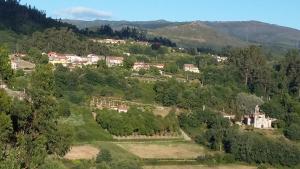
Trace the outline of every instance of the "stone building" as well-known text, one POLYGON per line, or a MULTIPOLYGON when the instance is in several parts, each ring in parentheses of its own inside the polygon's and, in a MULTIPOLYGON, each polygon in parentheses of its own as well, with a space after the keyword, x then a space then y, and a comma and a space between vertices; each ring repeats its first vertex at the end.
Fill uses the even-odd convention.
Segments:
POLYGON ((276 121, 276 119, 268 117, 263 113, 260 110, 259 106, 257 105, 255 108, 255 112, 252 114, 244 116, 244 121, 243 119, 244 124, 251 126, 253 126, 255 128, 265 129, 269 129, 272 128, 272 122, 276 121))

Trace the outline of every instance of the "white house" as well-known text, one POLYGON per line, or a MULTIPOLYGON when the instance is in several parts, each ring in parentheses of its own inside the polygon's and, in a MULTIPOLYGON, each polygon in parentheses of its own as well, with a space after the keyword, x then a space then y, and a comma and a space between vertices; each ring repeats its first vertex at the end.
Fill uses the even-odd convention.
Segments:
POLYGON ((123 57, 119 57, 110 56, 106 57, 106 63, 108 67, 122 66, 123 64, 124 57, 123 59, 123 57))
POLYGON ((216 55, 212 55, 217 61, 218 62, 223 62, 227 60, 229 59, 227 57, 223 57, 216 55))
POLYGON ((147 70, 151 67, 150 66, 148 63, 140 62, 135 62, 133 66, 133 70, 138 71, 142 69, 147 70))
POLYGON ((199 69, 197 67, 192 64, 184 64, 184 71, 186 71, 196 73, 200 73, 199 69))
POLYGON ((58 64, 62 64, 63 66, 67 66, 67 65, 69 62, 67 57, 65 56, 67 55, 57 53, 55 52, 50 52, 49 54, 48 52, 49 63, 54 64, 52 65, 58 64))
POLYGON ((258 104, 255 109, 255 113, 248 115, 244 117, 244 122, 246 125, 250 125, 254 127, 255 128, 265 129, 269 129, 272 128, 272 122, 276 121, 276 119, 268 117, 266 117, 266 115, 260 111, 258 104))
POLYGON ((164 69, 165 65, 163 64, 157 63, 159 64, 152 64, 151 66, 155 67, 159 69, 164 69))
POLYGON ((99 56, 94 54, 90 54, 87 56, 87 60, 89 64, 97 64, 97 62, 101 60, 105 60, 105 56, 99 56))

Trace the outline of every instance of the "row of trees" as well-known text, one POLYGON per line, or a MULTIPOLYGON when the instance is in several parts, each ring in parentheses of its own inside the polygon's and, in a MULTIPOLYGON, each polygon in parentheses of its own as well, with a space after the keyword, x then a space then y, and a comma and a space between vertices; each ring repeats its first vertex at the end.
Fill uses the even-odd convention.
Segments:
POLYGON ((157 116, 155 116, 152 112, 144 111, 135 108, 131 108, 127 113, 118 113, 117 111, 109 110, 103 110, 98 113, 97 117, 97 121, 101 126, 103 128, 108 130, 111 134, 119 136, 129 136, 134 134, 151 136, 157 134, 164 134, 178 132, 179 130, 178 122, 175 113, 171 113, 164 118, 157 116))

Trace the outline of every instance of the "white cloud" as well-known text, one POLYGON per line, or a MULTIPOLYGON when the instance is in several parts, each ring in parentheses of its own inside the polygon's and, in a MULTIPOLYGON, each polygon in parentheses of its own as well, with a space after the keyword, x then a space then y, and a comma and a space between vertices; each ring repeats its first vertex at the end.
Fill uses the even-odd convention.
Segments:
POLYGON ((109 12, 98 10, 90 8, 84 7, 78 6, 80 7, 74 7, 63 10, 58 12, 56 15, 62 18, 74 19, 87 20, 105 19, 111 18, 112 16, 113 15, 109 12))

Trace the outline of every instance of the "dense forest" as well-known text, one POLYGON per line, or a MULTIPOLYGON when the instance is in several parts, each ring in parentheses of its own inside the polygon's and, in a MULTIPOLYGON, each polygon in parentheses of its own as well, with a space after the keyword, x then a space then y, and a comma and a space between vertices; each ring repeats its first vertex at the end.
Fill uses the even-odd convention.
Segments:
POLYGON ((56 28, 61 27, 67 27, 76 30, 76 27, 72 25, 46 17, 46 13, 42 11, 40 11, 34 7, 24 5, 20 5, 20 1, 18 0, 1 0, 0 3, 0 18, 1 22, 0 25, 0 29, 4 29, 11 30, 17 33, 22 34, 30 34, 37 31, 41 31, 47 28, 56 27, 56 28))

